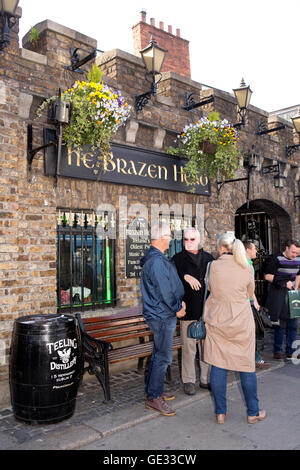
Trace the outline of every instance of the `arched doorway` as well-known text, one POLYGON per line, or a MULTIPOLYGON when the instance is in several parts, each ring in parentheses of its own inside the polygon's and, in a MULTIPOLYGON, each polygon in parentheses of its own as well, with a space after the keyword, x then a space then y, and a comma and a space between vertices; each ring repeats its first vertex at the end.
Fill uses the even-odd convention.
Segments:
POLYGON ((246 203, 236 211, 235 218, 235 231, 236 237, 242 240, 250 240, 256 245, 257 251, 257 257, 254 261, 256 289, 256 293, 258 300, 261 305, 265 304, 267 292, 267 283, 264 279, 264 266, 267 259, 270 255, 280 251, 283 247, 284 241, 291 237, 291 224, 290 217, 284 209, 271 201, 263 199, 250 201, 249 208, 246 203))

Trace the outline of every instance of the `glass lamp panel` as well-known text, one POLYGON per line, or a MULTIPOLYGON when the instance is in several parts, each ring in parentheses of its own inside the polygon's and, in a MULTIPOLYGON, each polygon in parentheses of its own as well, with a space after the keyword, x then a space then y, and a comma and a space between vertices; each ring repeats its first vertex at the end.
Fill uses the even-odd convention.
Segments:
POLYGON ((249 86, 248 87, 244 87, 237 89, 233 90, 235 94, 238 104, 239 108, 242 109, 247 108, 249 105, 252 93, 249 86))
POLYGON ((300 115, 293 117, 292 119, 296 132, 300 133, 300 115))
POLYGON ((14 15, 16 11, 19 1, 20 0, 0 0, 0 5, 3 10, 8 13, 12 15, 14 15))
POLYGON ((150 48, 145 50, 141 52, 146 68, 148 72, 152 72, 153 70, 153 47, 150 48))
POLYGON ((161 49, 155 47, 154 50, 154 70, 156 73, 160 73, 161 68, 165 57, 165 51, 161 49))

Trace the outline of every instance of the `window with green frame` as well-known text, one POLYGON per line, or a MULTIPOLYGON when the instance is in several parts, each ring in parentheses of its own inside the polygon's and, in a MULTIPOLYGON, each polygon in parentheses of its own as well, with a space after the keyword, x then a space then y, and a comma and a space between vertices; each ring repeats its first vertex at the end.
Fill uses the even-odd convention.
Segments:
POLYGON ((80 210, 59 209, 57 213, 57 306, 59 311, 103 308, 116 305, 115 260, 115 240, 105 235, 105 228, 113 214, 105 213, 101 219, 96 218, 95 212, 80 210), (97 231, 98 224, 102 224, 103 230, 97 231))

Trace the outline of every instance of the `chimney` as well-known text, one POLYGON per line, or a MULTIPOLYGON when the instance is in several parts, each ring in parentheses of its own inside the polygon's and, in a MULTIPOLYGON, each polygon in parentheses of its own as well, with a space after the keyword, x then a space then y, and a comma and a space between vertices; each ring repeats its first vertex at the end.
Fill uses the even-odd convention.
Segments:
POLYGON ((189 41, 186 40, 180 37, 180 29, 176 28, 176 36, 172 32, 172 26, 168 24, 168 31, 164 31, 164 22, 159 21, 159 28, 155 26, 155 19, 150 17, 150 25, 146 21, 146 11, 143 9, 141 13, 141 21, 132 28, 133 32, 134 52, 136 56, 140 57, 140 50, 144 49, 150 43, 152 35, 153 35, 158 45, 159 46, 167 51, 164 63, 162 69, 163 72, 171 71, 186 77, 191 78, 189 49, 189 41))
POLYGON ((141 20, 142 22, 146 22, 146 10, 143 8, 141 12, 140 11, 141 16, 141 20))

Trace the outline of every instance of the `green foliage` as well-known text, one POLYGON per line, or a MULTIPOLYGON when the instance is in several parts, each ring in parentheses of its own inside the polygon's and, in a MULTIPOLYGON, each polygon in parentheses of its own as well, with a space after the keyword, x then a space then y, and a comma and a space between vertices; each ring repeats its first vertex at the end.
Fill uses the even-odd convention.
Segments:
POLYGON ((31 27, 30 31, 29 32, 29 41, 35 46, 37 45, 40 37, 38 30, 34 27, 31 27))
POLYGON ((98 83, 102 83, 102 79, 103 73, 100 68, 100 67, 95 64, 93 64, 92 68, 89 70, 88 75, 88 81, 91 82, 98 83))
MULTIPOLYGON (((70 123, 63 126, 63 142, 69 146, 73 146, 80 149, 86 145, 90 146, 92 150, 99 149, 99 154, 98 163, 102 160, 102 157, 108 153, 110 149, 110 141, 112 134, 116 132, 121 125, 124 125, 130 114, 130 108, 119 91, 115 92, 102 83, 96 82, 76 81, 74 85, 62 94, 62 100, 69 102, 72 107, 72 119, 70 123)), ((58 99, 58 96, 52 96, 43 103, 38 110, 36 115, 40 116, 46 107, 58 99)), ((99 71, 94 68, 89 76, 99 79, 100 76, 99 71)), ((100 164, 95 164, 98 168, 100 164)))
POLYGON ((194 124, 190 124, 185 127, 180 135, 177 137, 178 147, 169 147, 168 153, 188 160, 185 166, 185 172, 188 178, 189 184, 193 187, 192 191, 194 190, 200 175, 205 175, 211 179, 218 177, 223 178, 233 178, 239 164, 239 151, 237 147, 238 134, 235 128, 226 120, 220 120, 219 114, 215 112, 211 112, 207 117, 202 118, 194 124), (208 148, 213 146, 213 150, 208 148))

